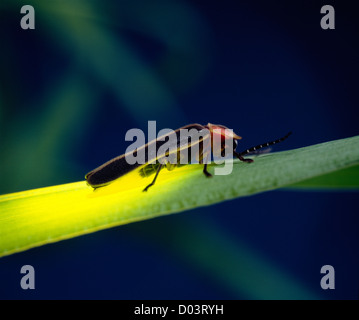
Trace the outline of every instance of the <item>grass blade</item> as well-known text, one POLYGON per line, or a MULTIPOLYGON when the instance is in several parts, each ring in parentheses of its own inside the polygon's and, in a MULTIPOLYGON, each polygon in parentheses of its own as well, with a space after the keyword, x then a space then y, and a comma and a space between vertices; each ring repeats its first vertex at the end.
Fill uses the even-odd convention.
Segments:
POLYGON ((45 244, 115 226, 208 205, 226 200, 284 187, 315 177, 359 164, 359 136, 350 138, 343 139, 288 151, 258 156, 253 164, 249 164, 235 161, 232 174, 225 176, 215 176, 210 179, 205 178, 200 165, 191 165, 182 167, 170 172, 165 170, 161 172, 156 186, 150 189, 146 194, 142 190, 153 178, 141 178, 135 171, 119 179, 110 185, 94 191, 83 181, 0 196, 0 257, 45 244))
POLYGON ((289 186, 290 189, 297 190, 312 190, 310 191, 321 190, 328 191, 332 190, 336 191, 340 190, 345 191, 359 191, 359 165, 350 167, 327 174, 316 177, 306 180, 300 182, 289 186))

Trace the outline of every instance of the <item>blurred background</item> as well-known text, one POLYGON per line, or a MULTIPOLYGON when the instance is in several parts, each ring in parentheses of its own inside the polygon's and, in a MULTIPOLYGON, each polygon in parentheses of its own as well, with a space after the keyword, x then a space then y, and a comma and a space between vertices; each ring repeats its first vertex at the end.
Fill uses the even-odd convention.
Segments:
MULTIPOLYGON (((274 152, 358 135, 358 21, 353 3, 341 1, 220 1, 187 0, 81 1, 77 0, 29 1, 2 0, 0 4, 0 194, 83 180, 85 173, 125 151, 128 145, 124 138, 127 130, 134 127, 147 131, 147 120, 157 120, 157 129, 168 128, 175 129, 190 123, 216 123, 225 125, 243 137, 238 150, 281 137, 290 130, 294 133, 286 142, 275 147, 274 152), (333 5, 336 13, 336 30, 322 30, 320 8, 327 4, 333 5), (35 30, 22 30, 20 8, 26 4, 35 8, 35 30)), ((33 249, 0 259, 0 299, 321 299, 359 299, 359 222, 356 192, 293 192, 281 190, 234 200, 207 207, 114 228, 33 249), (20 267, 31 264, 36 270, 36 291, 20 289, 20 267), (329 263, 336 271, 336 290, 322 290, 320 268, 329 263)))

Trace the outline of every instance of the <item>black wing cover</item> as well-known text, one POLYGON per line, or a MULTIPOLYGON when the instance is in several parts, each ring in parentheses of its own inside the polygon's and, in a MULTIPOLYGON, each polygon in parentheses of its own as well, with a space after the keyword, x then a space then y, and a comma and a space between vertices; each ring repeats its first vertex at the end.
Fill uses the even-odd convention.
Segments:
MULTIPOLYGON (((104 186, 110 183, 120 177, 144 165, 145 164, 134 163, 136 164, 129 164, 126 159, 126 155, 124 154, 109 161, 97 168, 86 174, 85 178, 88 184, 95 188, 104 186)), ((139 148, 137 151, 138 153, 140 149, 145 148, 146 162, 149 162, 157 159, 156 154, 152 154, 148 151, 153 149, 157 151, 162 145, 168 141, 165 137, 171 135, 169 134, 158 138, 139 148), (155 144, 156 148, 153 148, 153 144, 155 144)), ((176 135, 177 147, 180 147, 180 129, 186 129, 188 130, 195 129, 199 131, 204 129, 204 126, 197 124, 192 124, 178 129, 172 133, 176 135)))

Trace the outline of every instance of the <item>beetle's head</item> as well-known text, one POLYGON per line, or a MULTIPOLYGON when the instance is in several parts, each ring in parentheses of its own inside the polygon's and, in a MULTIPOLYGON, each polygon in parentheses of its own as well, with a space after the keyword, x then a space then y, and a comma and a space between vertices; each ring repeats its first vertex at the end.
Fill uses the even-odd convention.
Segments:
POLYGON ((217 156, 219 155, 213 147, 213 143, 214 139, 220 139, 221 143, 220 154, 223 157, 225 153, 225 149, 228 145, 228 140, 233 140, 233 150, 236 149, 237 145, 237 141, 236 140, 242 139, 242 138, 233 132, 233 131, 226 127, 222 125, 216 125, 209 123, 205 126, 208 130, 209 130, 211 135, 212 149, 214 155, 217 156))

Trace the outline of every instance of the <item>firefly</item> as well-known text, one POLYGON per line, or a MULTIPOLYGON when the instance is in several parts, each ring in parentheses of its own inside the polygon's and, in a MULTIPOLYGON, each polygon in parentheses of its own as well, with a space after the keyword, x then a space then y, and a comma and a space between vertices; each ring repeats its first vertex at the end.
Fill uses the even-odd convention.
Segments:
MULTIPOLYGON (((146 160, 144 164, 138 163, 129 163, 126 159, 128 154, 121 155, 105 163, 99 167, 86 174, 85 178, 88 184, 95 189, 101 187, 108 185, 117 179, 134 170, 139 170, 139 174, 144 177, 156 173, 152 182, 143 189, 144 192, 154 185, 161 170, 165 167, 170 171, 183 164, 181 161, 181 156, 184 151, 188 152, 190 159, 197 159, 198 163, 203 164, 203 172, 206 177, 212 177, 212 175, 208 170, 208 160, 210 156, 218 153, 223 157, 228 146, 227 140, 232 140, 233 144, 233 155, 243 162, 251 163, 255 160, 248 158, 244 158, 244 156, 283 141, 289 137, 291 132, 287 133, 284 137, 276 140, 260 144, 241 152, 236 152, 237 142, 242 138, 223 125, 216 125, 208 123, 207 125, 193 124, 187 125, 158 138, 153 140, 131 152, 131 156, 134 156, 141 152, 144 153, 146 160), (181 133, 181 130, 196 131, 194 132, 202 133, 197 140, 189 142, 188 137, 184 138, 181 133), (214 139, 219 139, 220 143, 219 150, 215 150, 213 143, 214 139), (162 151, 164 144, 170 141, 172 141, 166 151, 162 151), (176 161, 169 161, 168 158, 172 153, 176 161)), ((187 162, 192 164, 192 161, 187 162)))

